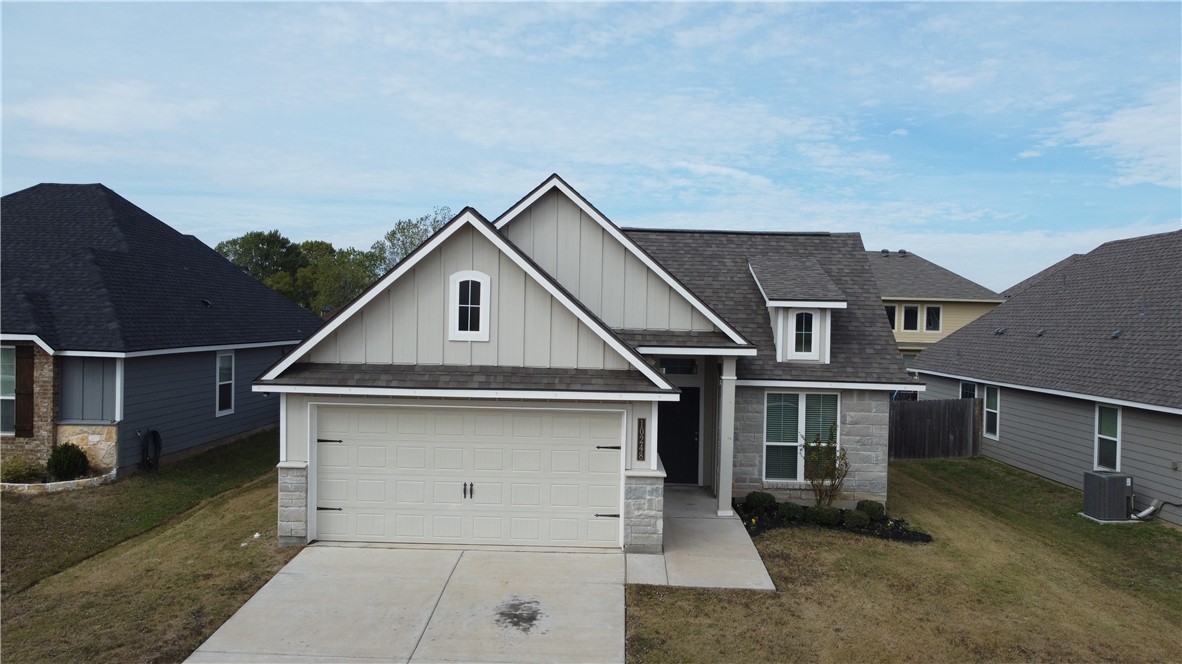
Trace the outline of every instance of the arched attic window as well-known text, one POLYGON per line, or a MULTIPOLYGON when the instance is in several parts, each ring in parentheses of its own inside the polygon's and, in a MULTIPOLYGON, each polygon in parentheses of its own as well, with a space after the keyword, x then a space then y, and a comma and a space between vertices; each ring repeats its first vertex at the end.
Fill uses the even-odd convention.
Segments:
POLYGON ((478 271, 466 270, 453 273, 449 280, 449 341, 489 341, 489 312, 491 304, 490 277, 478 271))

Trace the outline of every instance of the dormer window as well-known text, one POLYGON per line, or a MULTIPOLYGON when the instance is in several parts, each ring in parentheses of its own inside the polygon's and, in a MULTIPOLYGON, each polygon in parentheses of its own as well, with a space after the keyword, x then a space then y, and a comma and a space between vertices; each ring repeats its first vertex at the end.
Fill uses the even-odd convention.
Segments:
POLYGON ((449 341, 489 341, 489 312, 491 304, 491 294, 489 289, 490 279, 488 275, 475 271, 467 270, 452 274, 449 281, 450 304, 450 318, 449 341))
POLYGON ((790 309, 788 313, 790 326, 789 335, 792 346, 787 358, 791 360, 819 360, 819 344, 816 337, 820 312, 816 310, 804 310, 790 309))

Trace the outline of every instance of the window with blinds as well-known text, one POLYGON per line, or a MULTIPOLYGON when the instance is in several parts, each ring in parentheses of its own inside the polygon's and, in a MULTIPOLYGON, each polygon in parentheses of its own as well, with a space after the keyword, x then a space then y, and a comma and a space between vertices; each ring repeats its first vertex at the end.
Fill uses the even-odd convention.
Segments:
POLYGON ((837 423, 839 410, 839 396, 835 394, 807 393, 767 393, 765 405, 765 444, 764 479, 770 481, 805 481, 802 446, 803 442, 818 437, 823 441, 827 440, 830 427, 837 423))

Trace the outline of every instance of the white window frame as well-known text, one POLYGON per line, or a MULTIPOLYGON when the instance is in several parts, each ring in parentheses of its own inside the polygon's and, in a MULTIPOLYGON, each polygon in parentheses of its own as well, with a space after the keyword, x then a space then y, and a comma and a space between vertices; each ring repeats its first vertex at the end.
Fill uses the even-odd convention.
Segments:
POLYGON ((984 400, 983 435, 993 440, 999 440, 1000 428, 1000 387, 989 385, 984 385, 984 400), (988 431, 989 412, 994 413, 996 429, 992 434, 988 431), (989 391, 993 389, 996 393, 996 407, 992 409, 989 408, 989 391))
POLYGON ((977 383, 968 381, 960 381, 959 398, 973 398, 973 399, 977 398, 978 392, 978 387, 977 383), (964 396, 966 386, 972 387, 973 397, 968 397, 964 396))
POLYGON ((12 401, 13 405, 13 430, 0 430, 0 434, 7 435, 15 435, 15 410, 16 401, 15 398, 16 372, 16 367, 15 346, 0 346, 0 349, 12 351, 13 357, 13 393, 9 395, 0 394, 0 401, 12 401))
POLYGON ((1093 470, 1121 472, 1121 454, 1122 448, 1121 441, 1123 410, 1120 406, 1096 403, 1095 407, 1094 426, 1094 445, 1093 470), (1107 440, 1114 441, 1116 445, 1116 458, 1115 469, 1099 465, 1099 445, 1102 438, 1107 440), (1100 411, 1105 408, 1115 410, 1117 415, 1116 424, 1116 439, 1102 435, 1100 431, 1100 411))
POLYGON ((215 368, 215 415, 218 417, 235 413, 236 399, 236 360, 234 351, 221 351, 216 353, 215 368), (223 356, 230 358, 230 369, 231 376, 228 382, 230 386, 230 404, 228 409, 220 409, 221 404, 219 404, 221 388, 228 381, 222 381, 220 377, 223 356))
POLYGON ((784 338, 784 355, 787 360, 819 360, 823 334, 825 334, 823 320, 819 309, 789 308, 786 313, 787 318, 786 325, 786 334, 784 338), (808 314, 812 316, 812 341, 811 350, 807 352, 796 352, 795 347, 796 321, 798 314, 808 314))
POLYGON ((472 270, 464 270, 452 274, 449 279, 449 296, 448 300, 449 312, 449 341, 476 341, 485 342, 489 341, 489 314, 492 303, 492 294, 490 288, 490 277, 484 273, 472 270), (477 281, 480 285, 480 301, 475 305, 478 309, 478 321, 479 331, 465 331, 459 329, 460 285, 467 281, 477 281))
POLYGON ((837 406, 836 421, 838 425, 835 439, 838 452, 841 448, 841 417, 842 401, 840 392, 822 391, 783 391, 773 390, 764 392, 764 408, 762 412, 763 424, 763 448, 760 461, 761 469, 761 477, 763 482, 791 482, 802 483, 808 481, 805 477, 804 445, 807 427, 806 409, 807 395, 834 395, 837 399, 837 406), (767 413, 768 397, 774 394, 796 394, 798 398, 798 430, 797 435, 798 443, 769 442, 767 434, 767 413), (798 449, 797 479, 767 478, 767 450, 769 446, 785 447, 794 446, 798 449))
POLYGON ((926 333, 941 333, 942 331, 943 318, 942 305, 925 305, 923 309, 923 331, 926 333), (939 312, 939 326, 933 330, 928 328, 927 324, 928 316, 928 310, 934 309, 939 312))
POLYGON ((892 313, 887 316, 891 331, 898 331, 899 312, 897 304, 884 304, 884 315, 887 309, 890 309, 892 313))
POLYGON ((902 321, 898 322, 901 327, 902 331, 918 332, 922 329, 920 321, 923 313, 923 307, 917 304, 904 304, 902 307, 902 321), (914 308, 916 311, 916 324, 914 328, 907 328, 906 323, 907 309, 914 308))

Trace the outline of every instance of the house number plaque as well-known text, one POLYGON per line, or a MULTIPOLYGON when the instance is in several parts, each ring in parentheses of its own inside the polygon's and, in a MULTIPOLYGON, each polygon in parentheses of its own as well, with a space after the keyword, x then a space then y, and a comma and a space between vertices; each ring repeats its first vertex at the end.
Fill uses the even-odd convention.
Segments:
POLYGON ((638 418, 637 431, 637 461, 644 461, 646 457, 646 418, 638 418))

